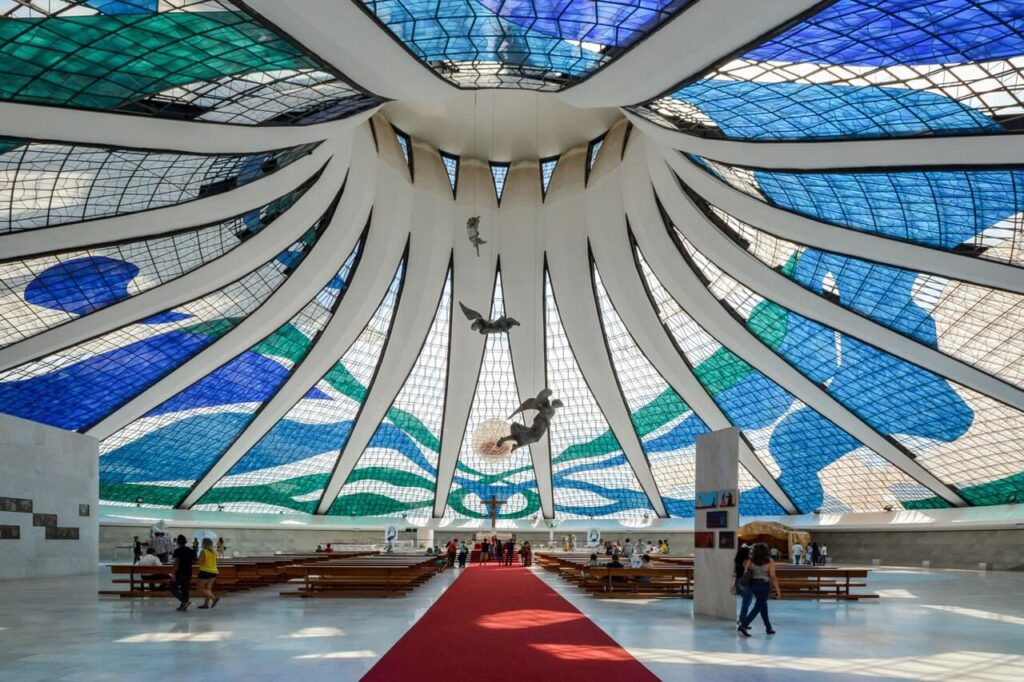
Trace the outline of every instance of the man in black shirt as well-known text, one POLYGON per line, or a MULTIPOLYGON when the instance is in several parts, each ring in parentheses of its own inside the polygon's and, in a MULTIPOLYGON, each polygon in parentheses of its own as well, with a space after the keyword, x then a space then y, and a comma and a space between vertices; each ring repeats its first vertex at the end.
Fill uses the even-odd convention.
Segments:
POLYGON ((177 538, 177 547, 173 553, 175 572, 174 579, 169 588, 172 594, 179 599, 180 604, 177 611, 186 611, 190 604, 189 595, 193 564, 195 560, 195 553, 188 547, 187 538, 180 534, 177 538))

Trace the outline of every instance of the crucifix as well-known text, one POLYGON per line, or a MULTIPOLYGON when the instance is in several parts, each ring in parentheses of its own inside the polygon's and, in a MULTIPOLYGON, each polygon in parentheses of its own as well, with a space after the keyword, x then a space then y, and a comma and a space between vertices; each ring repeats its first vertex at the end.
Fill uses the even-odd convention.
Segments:
POLYGON ((496 529, 496 524, 498 512, 501 505, 505 504, 508 500, 498 500, 493 493, 490 500, 484 500, 483 505, 489 509, 491 521, 491 527, 496 529))

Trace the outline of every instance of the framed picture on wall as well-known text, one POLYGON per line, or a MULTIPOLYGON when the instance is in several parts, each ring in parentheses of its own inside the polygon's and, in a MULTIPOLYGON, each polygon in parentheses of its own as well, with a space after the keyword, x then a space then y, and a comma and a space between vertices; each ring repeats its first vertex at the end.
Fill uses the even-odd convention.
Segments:
POLYGON ((717 506, 722 507, 735 507, 738 499, 738 491, 734 489, 719 491, 718 497, 719 498, 717 506))
POLYGON ((694 533, 694 544, 695 548, 715 548, 715 533, 707 531, 699 531, 694 533))
POLYGON ((735 531, 721 531, 718 535, 718 547, 721 549, 735 549, 735 531))
POLYGON ((718 491, 706 491, 704 492, 697 492, 695 498, 695 506, 697 509, 706 508, 712 508, 717 506, 718 496, 718 491))
POLYGON ((706 526, 709 528, 724 528, 728 527, 728 511, 721 510, 723 511, 710 511, 706 512, 706 526))
POLYGON ((79 504, 79 517, 89 517, 91 512, 89 504, 79 504))

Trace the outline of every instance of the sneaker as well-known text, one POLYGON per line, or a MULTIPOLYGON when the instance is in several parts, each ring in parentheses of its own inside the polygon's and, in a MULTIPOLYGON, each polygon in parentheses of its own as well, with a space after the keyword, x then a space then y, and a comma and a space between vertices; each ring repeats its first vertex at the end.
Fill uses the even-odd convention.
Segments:
POLYGON ((770 629, 766 629, 766 634, 771 635, 777 634, 775 633, 777 632, 773 629, 769 628, 770 629))
POLYGON ((186 602, 182 602, 176 610, 182 612, 187 611, 188 607, 192 604, 191 600, 186 602))
POLYGON ((741 625, 737 627, 737 631, 741 634, 746 637, 751 637, 751 635, 748 630, 748 629, 741 625))
POLYGON ((216 607, 220 600, 219 596, 212 601, 210 609, 216 607))

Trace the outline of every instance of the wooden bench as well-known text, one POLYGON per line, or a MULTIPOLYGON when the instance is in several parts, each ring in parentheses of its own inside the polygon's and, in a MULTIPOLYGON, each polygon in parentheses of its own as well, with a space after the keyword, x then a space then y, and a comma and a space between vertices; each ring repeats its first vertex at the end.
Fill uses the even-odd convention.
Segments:
POLYGON ((292 583, 298 584, 298 589, 280 592, 281 597, 387 597, 404 596, 436 574, 438 568, 435 563, 436 557, 418 555, 410 557, 375 557, 368 559, 355 559, 294 565, 285 569, 286 574, 293 577, 292 583))

